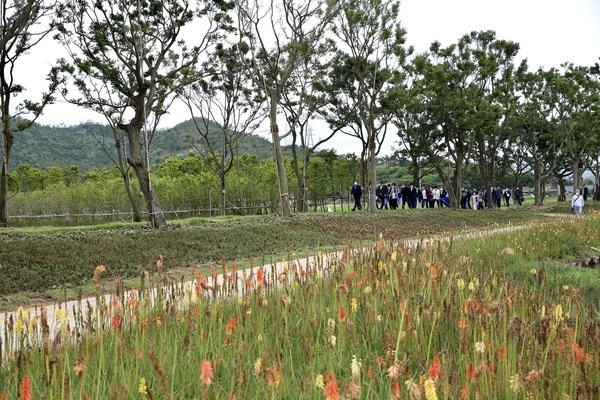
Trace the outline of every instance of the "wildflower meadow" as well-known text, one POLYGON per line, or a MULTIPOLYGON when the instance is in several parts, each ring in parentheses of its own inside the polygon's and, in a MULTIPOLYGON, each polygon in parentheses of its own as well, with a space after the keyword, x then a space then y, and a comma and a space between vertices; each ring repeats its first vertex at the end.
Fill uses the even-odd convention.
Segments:
POLYGON ((30 309, 21 309, 5 321, 0 372, 0 399, 494 399, 598 399, 600 395, 600 268, 571 266, 577 257, 590 256, 600 247, 599 216, 593 215, 582 221, 556 220, 474 237, 432 238, 412 243, 397 243, 383 239, 367 247, 349 247, 331 252, 316 249, 308 265, 285 259, 283 269, 267 266, 239 272, 233 263, 203 274, 199 269, 194 280, 164 283, 161 258, 153 271, 144 271, 136 288, 119 287, 108 299, 100 295, 107 266, 97 266, 93 280, 98 288, 95 308, 82 298, 75 307, 58 312, 54 322, 48 319, 43 308, 39 317, 30 309), (217 274, 224 276, 218 285, 217 274))

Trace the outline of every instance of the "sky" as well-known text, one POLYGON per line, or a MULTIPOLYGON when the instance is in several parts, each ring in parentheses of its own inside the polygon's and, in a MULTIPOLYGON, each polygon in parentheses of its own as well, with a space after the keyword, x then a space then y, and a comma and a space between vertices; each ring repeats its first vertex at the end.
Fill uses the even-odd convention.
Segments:
MULTIPOLYGON (((426 51, 432 42, 437 40, 444 46, 457 42, 460 37, 472 31, 495 30, 497 39, 516 41, 521 45, 515 62, 527 58, 530 69, 558 67, 565 62, 589 66, 599 62, 600 52, 600 0, 401 0, 400 11, 401 24, 407 31, 407 44, 412 45, 417 53, 426 51)), ((18 66, 19 70, 17 77, 27 90, 27 95, 35 98, 47 85, 45 81, 46 72, 40 73, 40 65, 47 65, 47 72, 61 50, 49 39, 47 43, 33 50, 28 60, 18 66)), ((38 122, 45 125, 73 125, 90 120, 105 122, 95 114, 60 101, 48 107, 38 122)), ((358 139, 342 135, 322 148, 335 148, 338 154, 354 153, 360 154, 361 144, 358 139)), ((161 127, 171 127, 190 118, 189 112, 182 106, 171 109, 161 122, 161 127)), ((381 154, 390 155, 397 142, 394 134, 388 134, 381 154)), ((328 128, 317 120, 312 128, 315 142, 320 133, 328 128)), ((269 139, 268 124, 264 124, 256 133, 269 139)))

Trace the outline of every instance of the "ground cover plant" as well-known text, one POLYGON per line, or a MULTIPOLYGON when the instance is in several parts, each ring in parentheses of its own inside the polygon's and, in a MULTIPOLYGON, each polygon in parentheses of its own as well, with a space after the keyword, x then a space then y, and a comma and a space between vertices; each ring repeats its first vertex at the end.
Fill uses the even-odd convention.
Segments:
POLYGON ((100 296, 107 267, 96 266, 93 276, 100 306, 96 312, 85 303, 59 314, 55 332, 46 325, 44 317, 35 320, 27 310, 20 310, 3 332, 4 344, 13 350, 4 356, 0 378, 0 395, 10 398, 133 398, 328 399, 547 398, 598 399, 600 375, 600 315, 598 305, 579 285, 584 281, 598 292, 600 285, 597 269, 571 267, 570 257, 589 254, 599 247, 598 215, 583 220, 552 220, 479 237, 424 240, 410 248, 382 236, 372 248, 346 248, 336 263, 326 263, 324 252, 317 252, 315 261, 305 268, 290 259, 280 274, 267 267, 250 274, 234 275, 235 265, 225 265, 226 279, 220 287, 213 286, 217 270, 197 271, 193 283, 176 283, 167 288, 162 287, 165 269, 161 259, 134 291, 125 292, 121 285, 108 302, 100 296))
POLYGON ((0 309, 11 311, 30 300, 33 305, 93 294, 94 288, 91 278, 95 267, 102 264, 108 266, 106 278, 138 279, 144 270, 150 269, 160 254, 166 259, 165 267, 173 279, 179 280, 182 274, 192 278, 194 269, 199 268, 206 273, 211 265, 218 265, 235 261, 239 265, 260 265, 306 252, 374 242, 381 233, 387 239, 397 240, 499 226, 520 224, 537 219, 548 219, 534 213, 510 209, 476 212, 468 210, 459 211, 447 209, 422 209, 383 212, 373 215, 366 213, 317 213, 299 214, 285 220, 275 216, 232 217, 209 219, 196 218, 171 222, 169 229, 162 231, 151 230, 140 224, 117 224, 72 228, 46 227, 2 230, 0 237, 0 309))

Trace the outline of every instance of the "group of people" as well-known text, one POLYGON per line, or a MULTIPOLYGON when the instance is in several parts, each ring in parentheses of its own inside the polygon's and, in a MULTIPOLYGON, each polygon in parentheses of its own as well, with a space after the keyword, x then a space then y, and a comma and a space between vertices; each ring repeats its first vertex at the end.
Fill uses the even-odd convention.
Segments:
MULTIPOLYGON (((399 186, 394 182, 386 184, 381 180, 376 190, 377 208, 382 209, 396 209, 400 207, 417 208, 429 208, 449 206, 449 199, 447 191, 442 188, 438 190, 437 186, 417 188, 412 184, 399 186)), ((488 199, 486 189, 481 190, 473 189, 473 191, 463 188, 461 192, 460 206, 464 209, 472 209, 476 210, 488 208, 488 199)), ((502 189, 499 185, 491 189, 492 208, 500 208, 503 202, 506 207, 510 206, 513 196, 509 188, 502 189)), ((572 210, 577 218, 582 218, 583 207, 588 195, 588 190, 585 186, 583 190, 577 189, 572 196, 571 203, 572 210)), ((358 181, 354 181, 351 191, 355 204, 351 211, 362 210, 361 198, 363 193, 358 181)), ((521 206, 524 201, 524 194, 522 186, 515 189, 514 203, 521 206)))
MULTIPOLYGON (((420 207, 425 208, 441 207, 449 205, 449 199, 448 194, 443 188, 438 190, 437 186, 418 189, 412 184, 409 185, 403 184, 400 188, 395 182, 386 184, 381 180, 375 193, 377 199, 376 203, 378 209, 395 209, 408 207, 412 209, 420 207)), ((352 210, 358 209, 362 209, 361 199, 362 195, 362 189, 356 180, 351 190, 351 194, 355 200, 355 204, 352 210)))
MULTIPOLYGON (((377 208, 381 209, 414 208, 429 208, 449 206, 450 201, 447 191, 443 188, 436 187, 438 186, 417 188, 412 184, 408 185, 404 184, 399 188, 395 182, 386 184, 381 180, 376 190, 377 208)), ((522 187, 518 187, 515 191, 514 197, 509 188, 502 189, 499 185, 494 188, 491 188, 492 208, 501 208, 503 203, 506 207, 510 206, 512 198, 514 198, 514 203, 520 205, 524 202, 524 193, 522 187)), ((463 188, 461 192, 460 207, 464 209, 483 209, 488 208, 488 204, 487 191, 474 189, 473 191, 463 188)), ((355 200, 355 204, 352 210, 362 209, 361 199, 362 195, 362 189, 356 180, 351 190, 351 194, 355 200)))
POLYGON ((506 188, 502 189, 498 184, 495 188, 491 188, 491 193, 492 207, 489 207, 488 203, 487 190, 485 189, 481 190, 473 189, 472 192, 465 188, 462 189, 461 194, 461 200, 460 204, 462 209, 473 209, 477 210, 486 208, 501 208, 503 203, 508 208, 513 200, 516 205, 522 205, 524 201, 524 193, 522 187, 518 187, 515 191, 514 198, 510 189, 506 188))

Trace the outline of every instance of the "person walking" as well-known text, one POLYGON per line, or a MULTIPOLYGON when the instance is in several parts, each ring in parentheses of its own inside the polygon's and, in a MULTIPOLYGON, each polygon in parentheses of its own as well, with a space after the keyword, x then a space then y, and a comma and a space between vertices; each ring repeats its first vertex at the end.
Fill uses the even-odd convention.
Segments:
POLYGON ((580 190, 578 188, 573 195, 572 198, 571 203, 572 209, 574 213, 576 218, 581 219, 583 218, 583 214, 582 216, 583 211, 584 201, 583 195, 580 194, 580 190))
POLYGON ((383 181, 380 181, 380 185, 377 187, 376 192, 376 196, 380 201, 380 209, 388 209, 388 203, 387 205, 388 197, 388 189, 386 185, 385 185, 383 181))
POLYGON ((359 186, 358 181, 355 180, 351 190, 351 194, 354 198, 355 203, 353 209, 352 207, 352 211, 355 211, 356 207, 358 210, 362 210, 361 200, 362 194, 362 189, 360 185, 359 186))

